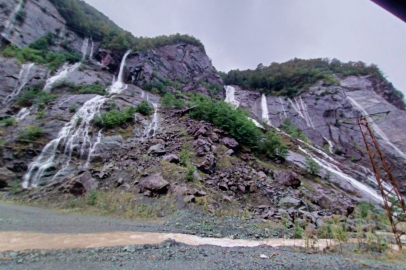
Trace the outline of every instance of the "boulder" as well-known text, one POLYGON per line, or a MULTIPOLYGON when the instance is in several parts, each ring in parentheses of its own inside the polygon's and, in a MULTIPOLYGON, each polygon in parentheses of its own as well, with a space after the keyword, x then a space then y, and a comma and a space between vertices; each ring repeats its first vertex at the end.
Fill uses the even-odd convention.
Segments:
POLYGON ((166 152, 165 147, 161 144, 157 144, 152 146, 148 149, 148 155, 153 155, 157 156, 164 155, 166 152))
POLYGON ((213 173, 215 164, 216 164, 214 154, 211 152, 209 152, 205 157, 205 159, 201 164, 197 165, 197 168, 201 171, 205 173, 209 173, 209 174, 213 173))
POLYGON ((145 192, 147 190, 152 191, 150 192, 156 193, 163 194, 167 192, 170 184, 162 177, 161 173, 156 173, 152 175, 141 179, 139 184, 140 190, 141 192, 145 192))
POLYGON ((291 208, 291 207, 296 208, 300 207, 302 203, 301 200, 295 198, 290 196, 287 196, 283 198, 279 201, 279 206, 282 207, 286 209, 291 208))
POLYGON ((0 189, 5 187, 9 186, 11 180, 12 181, 16 179, 16 178, 15 174, 6 168, 5 167, 1 167, 3 168, 0 168, 0 189))
POLYGON ((89 171, 87 171, 78 177, 80 182, 83 186, 86 192, 89 192, 95 189, 97 189, 99 184, 97 180, 94 179, 91 175, 89 171))
POLYGON ((223 137, 222 143, 229 148, 235 148, 239 146, 239 143, 234 139, 233 138, 225 137, 224 139, 223 137))
POLYGON ((190 203, 195 202, 195 196, 193 195, 189 195, 185 197, 183 201, 185 202, 183 203, 190 203))
POLYGON ((298 175, 294 172, 290 171, 278 171, 274 173, 275 179, 278 183, 289 187, 296 188, 300 187, 301 183, 302 182, 298 179, 298 175))
POLYGON ((171 163, 179 163, 180 159, 179 161, 179 157, 174 154, 170 154, 165 156, 164 155, 163 160, 167 161, 171 163))

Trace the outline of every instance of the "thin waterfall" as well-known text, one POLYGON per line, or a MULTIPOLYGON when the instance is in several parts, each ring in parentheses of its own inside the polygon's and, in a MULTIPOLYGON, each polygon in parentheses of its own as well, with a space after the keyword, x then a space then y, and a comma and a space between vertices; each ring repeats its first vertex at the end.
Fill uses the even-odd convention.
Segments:
POLYGON ((240 104, 235 98, 235 88, 231 86, 226 86, 226 95, 225 102, 231 104, 233 107, 238 108, 240 104))
POLYGON ((53 85, 57 82, 59 82, 68 77, 68 75, 77 69, 82 64, 79 62, 72 65, 70 65, 67 63, 64 64, 55 75, 51 77, 47 80, 43 90, 46 92, 50 92, 52 88, 53 85))
POLYGON ((16 7, 10 15, 4 26, 5 26, 2 35, 4 38, 8 39, 12 28, 16 20, 16 16, 17 14, 21 9, 23 5, 24 1, 25 0, 20 0, 16 7))
POLYGON ((89 42, 89 38, 85 38, 81 49, 82 55, 82 59, 83 61, 86 57, 88 49, 89 42))
POLYGON ((285 118, 287 118, 287 116, 283 101, 281 97, 279 97, 280 105, 281 103, 283 113, 285 118))
POLYGON ((91 42, 91 51, 90 52, 89 59, 92 59, 93 58, 94 50, 94 43, 92 39, 91 42))
MULTIPOLYGON (((95 116, 99 114, 102 106, 108 98, 101 96, 97 96, 85 102, 81 108, 74 114, 70 121, 62 128, 57 137, 46 145, 39 156, 29 165, 28 172, 24 175, 22 186, 25 188, 36 187, 41 184, 40 180, 43 177, 47 170, 55 166, 60 166, 61 168, 53 177, 51 181, 55 180, 59 176, 63 174, 68 169, 71 164, 72 156, 76 154, 82 162, 78 165, 85 168, 89 166, 91 157, 97 146, 101 141, 102 137, 102 129, 98 132, 95 139, 91 134, 91 122, 95 116), (60 153, 57 149, 61 149, 60 153)), ((122 86, 122 69, 124 68, 125 60, 129 53, 129 51, 123 59, 118 78, 122 86)), ((114 93, 118 93, 123 89, 116 86, 114 93)), ((155 109, 154 120, 157 120, 157 106, 155 109)), ((155 121, 154 134, 157 126, 157 121, 155 121)))
POLYGON ((24 107, 24 108, 21 109, 18 113, 16 117, 17 119, 17 121, 21 121, 30 114, 30 113, 29 109, 24 107))
POLYGON ((151 102, 153 106, 154 110, 154 114, 153 114, 151 122, 144 132, 144 136, 142 136, 146 138, 150 137, 154 137, 158 128, 158 120, 159 122, 158 115, 158 111, 159 107, 157 103, 149 100, 149 92, 147 95, 147 101, 151 102))
POLYGON ((272 125, 272 124, 269 118, 269 112, 268 108, 267 99, 265 95, 266 94, 262 94, 261 99, 261 104, 262 116, 262 120, 266 122, 268 125, 272 125))
POLYGON ((360 191, 369 195, 381 204, 383 201, 381 196, 374 190, 368 186, 362 183, 348 175, 344 173, 335 165, 325 160, 321 159, 316 156, 309 153, 300 146, 298 146, 300 151, 301 151, 305 154, 310 156, 313 160, 321 166, 321 167, 337 176, 341 179, 347 180, 351 185, 360 191))
POLYGON ((386 135, 381 129, 369 116, 369 115, 363 107, 356 101, 352 98, 347 96, 347 97, 353 105, 359 109, 363 115, 367 117, 369 122, 370 122, 373 129, 381 138, 399 154, 402 158, 406 159, 406 154, 404 153, 397 147, 392 143, 386 135))
POLYGON ((29 76, 31 68, 36 64, 32 63, 29 63, 31 64, 23 64, 19 74, 18 85, 12 93, 3 100, 2 104, 6 104, 10 102, 13 98, 17 96, 28 82, 29 80, 29 76))
POLYGON ((119 75, 118 73, 117 81, 113 83, 113 84, 109 90, 110 95, 111 94, 115 94, 119 93, 126 88, 126 84, 124 84, 124 80, 123 76, 126 60, 128 56, 131 52, 131 50, 128 50, 124 56, 121 63, 120 68, 119 75))

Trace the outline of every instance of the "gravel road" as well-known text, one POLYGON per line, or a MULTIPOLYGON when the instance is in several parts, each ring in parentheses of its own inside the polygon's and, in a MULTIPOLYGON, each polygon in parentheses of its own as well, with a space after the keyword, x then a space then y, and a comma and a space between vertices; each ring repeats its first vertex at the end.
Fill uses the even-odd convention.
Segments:
MULTIPOLYGON (((336 253, 326 254, 321 252, 309 254, 303 249, 283 247, 225 248, 210 246, 190 246, 172 241, 166 241, 161 244, 85 249, 11 251, 0 253, 0 269, 133 269, 242 269, 398 269, 406 269, 406 266, 386 263, 353 253, 340 254, 336 253)), ((138 221, 121 220, 105 217, 65 214, 33 207, 0 203, 0 231, 18 231, 48 233, 89 233, 123 231, 154 232, 167 232, 172 229, 161 224, 138 221)), ((170 232, 180 232, 174 230, 170 232)))

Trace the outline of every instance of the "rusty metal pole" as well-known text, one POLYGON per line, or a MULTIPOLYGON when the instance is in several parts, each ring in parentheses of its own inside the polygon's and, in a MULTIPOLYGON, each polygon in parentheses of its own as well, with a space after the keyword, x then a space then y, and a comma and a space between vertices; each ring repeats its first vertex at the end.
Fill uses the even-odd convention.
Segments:
POLYGON ((406 207, 405 202, 400 192, 396 181, 395 180, 380 148, 377 140, 371 128, 366 116, 362 116, 357 119, 357 122, 360 128, 371 163, 382 197, 385 209, 392 227, 396 242, 400 250, 402 249, 401 232, 397 228, 397 224, 400 222, 405 221, 406 217, 406 207), (388 191, 383 185, 384 178, 391 184, 392 188, 388 191), (398 206, 395 204, 399 204, 400 209, 392 210, 392 207, 398 206), (380 170, 386 174, 382 178, 380 174, 380 170), (379 162, 375 161, 374 157, 379 157, 379 162), (392 202, 388 200, 391 197, 395 199, 392 202))

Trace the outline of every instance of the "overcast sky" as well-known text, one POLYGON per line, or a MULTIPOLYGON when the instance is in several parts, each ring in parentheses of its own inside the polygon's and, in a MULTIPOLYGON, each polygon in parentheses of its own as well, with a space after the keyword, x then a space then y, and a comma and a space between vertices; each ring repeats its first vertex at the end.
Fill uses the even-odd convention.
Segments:
POLYGON ((342 61, 359 61, 377 64, 396 88, 406 93, 406 24, 385 10, 368 0, 198 0, 84 0, 102 12, 121 27, 137 36, 148 36, 167 35, 177 33, 193 35, 202 41, 209 56, 218 70, 227 71, 231 69, 254 69, 260 62, 267 66, 273 62, 283 62, 296 57, 305 59, 323 57, 336 58, 342 61))

